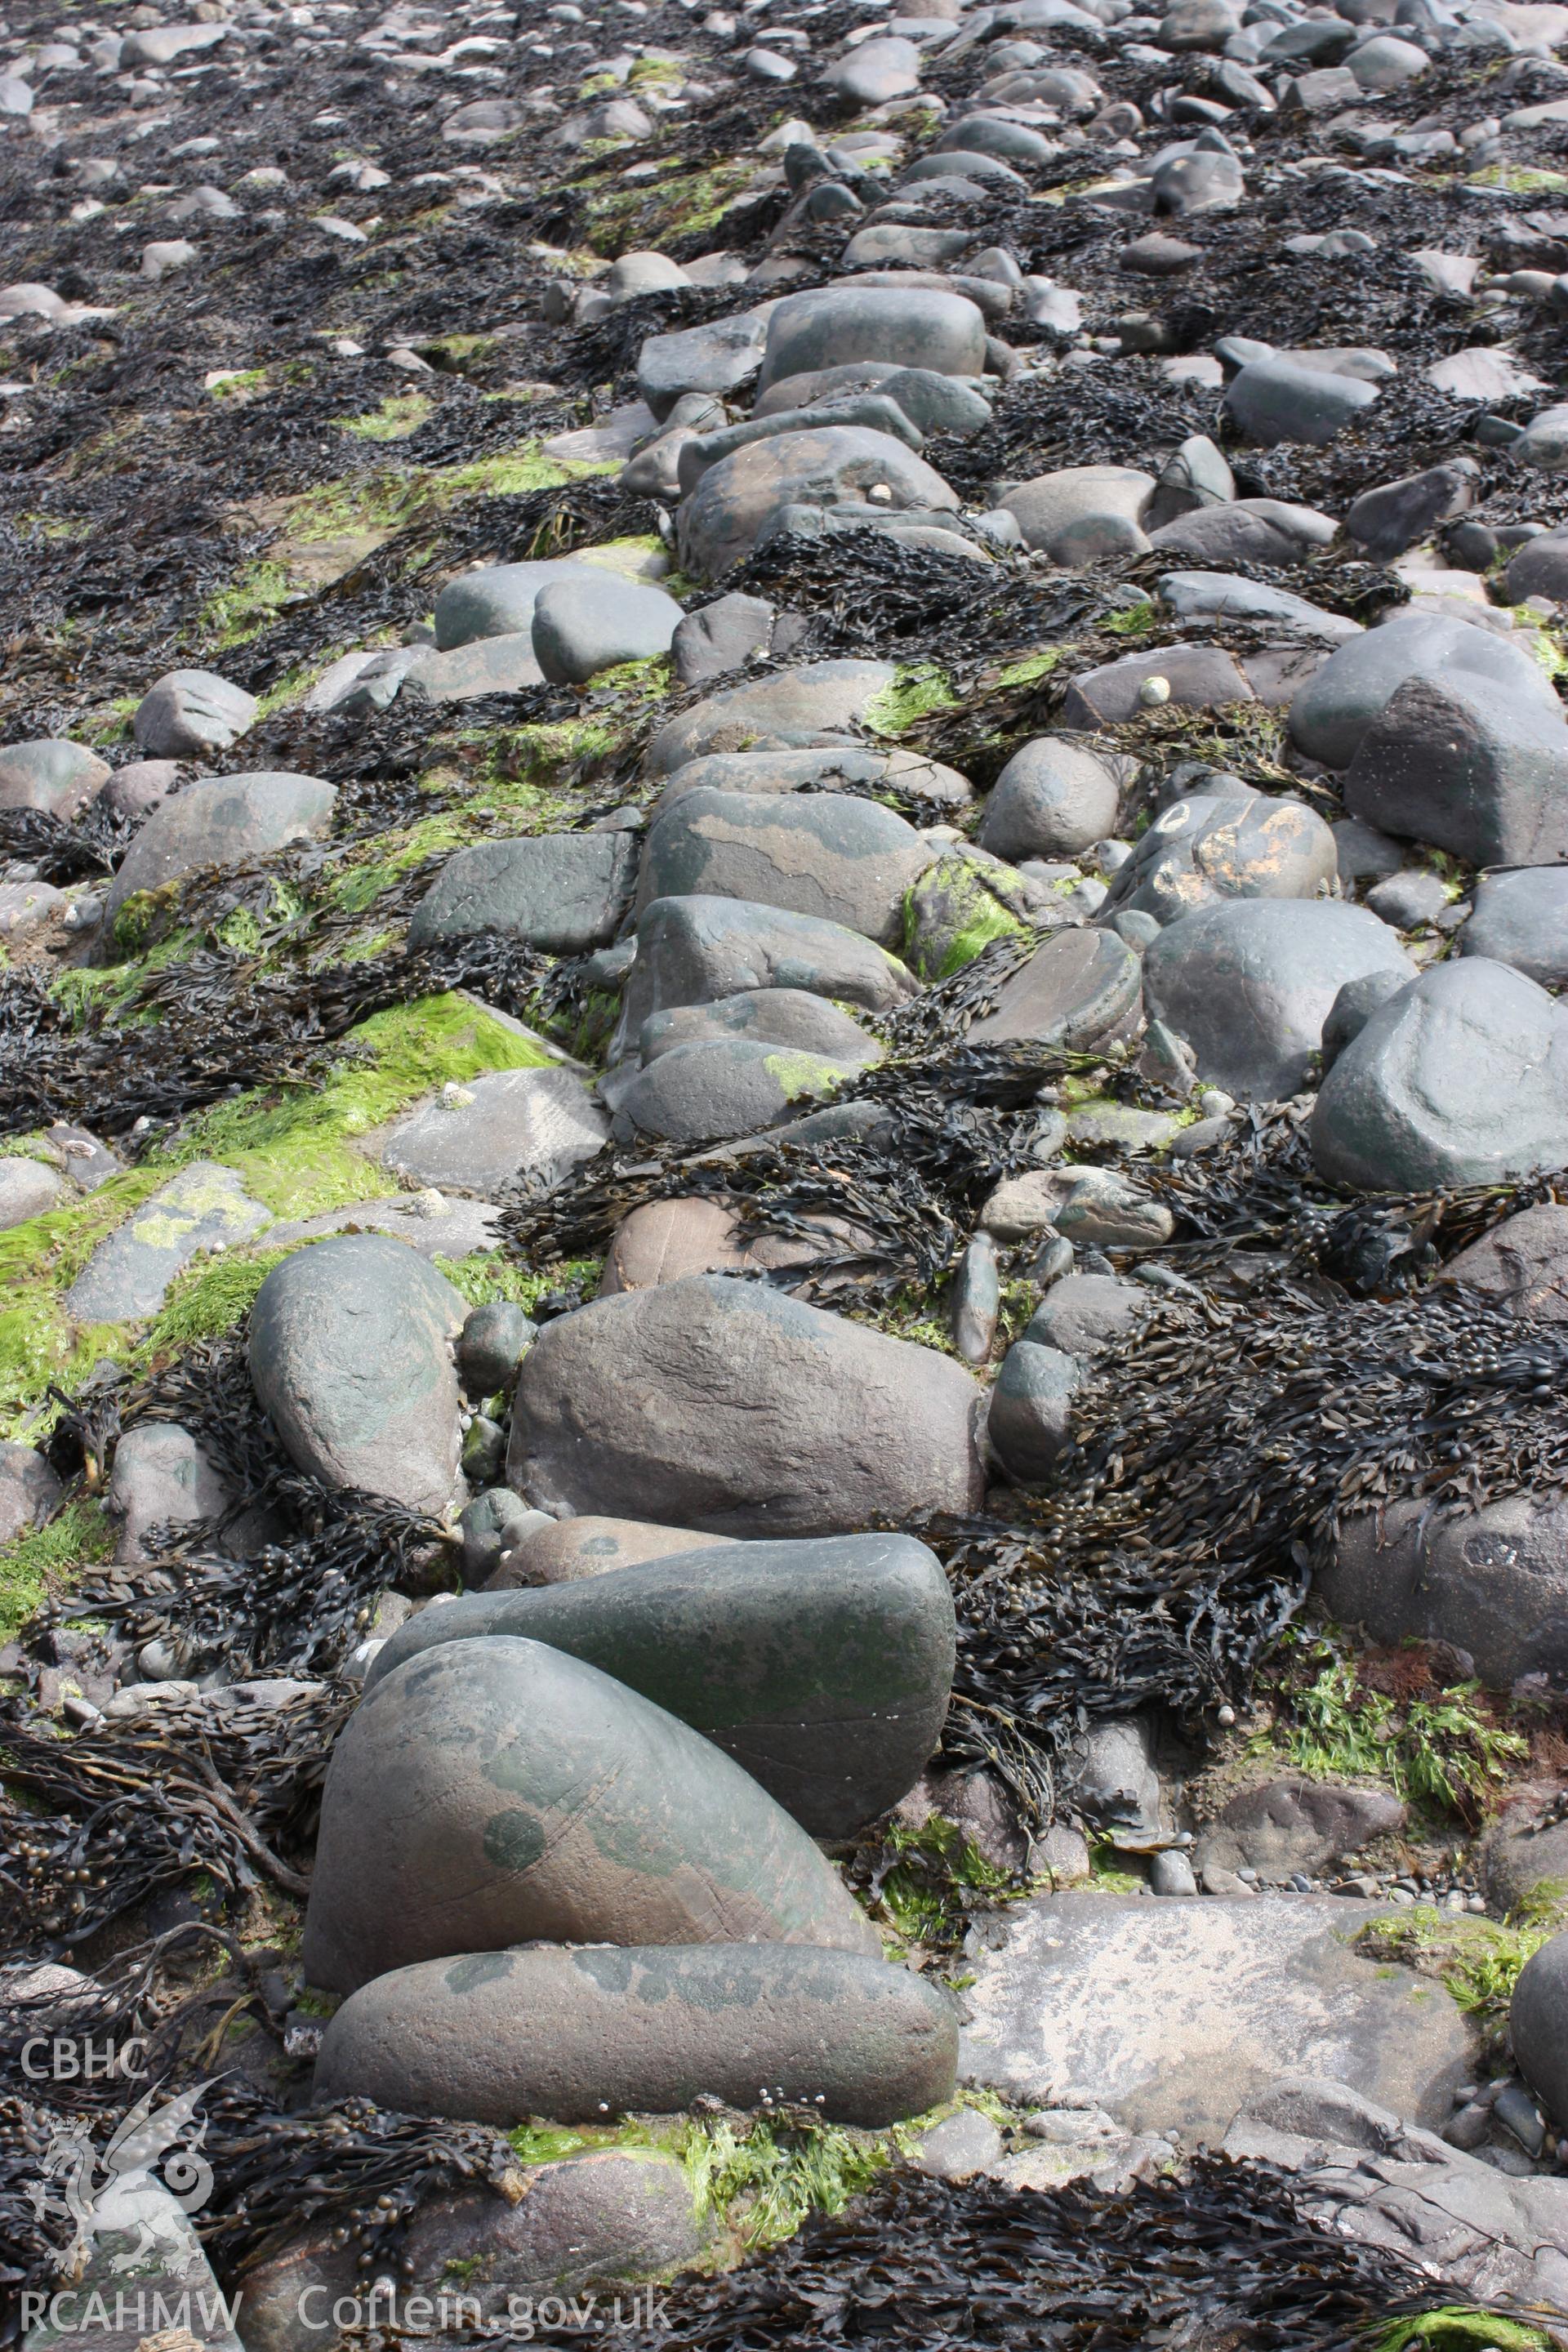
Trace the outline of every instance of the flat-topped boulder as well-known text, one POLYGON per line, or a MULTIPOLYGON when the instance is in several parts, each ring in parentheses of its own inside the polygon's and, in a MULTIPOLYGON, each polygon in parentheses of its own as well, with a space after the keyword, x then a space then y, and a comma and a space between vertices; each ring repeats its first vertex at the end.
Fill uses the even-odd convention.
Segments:
POLYGON ((830 1533, 884 1516, 896 1521, 975 1507, 982 1486, 973 1426, 981 1392, 971 1375, 951 1359, 813 1307, 755 1282, 704 1276, 602 1299, 547 1326, 523 1361, 508 1459, 508 1483, 542 1507, 664 1518, 677 1525, 752 1538, 830 1533))
POLYGON ((942 1990, 920 1976, 854 1952, 755 1941, 744 1945, 485 1952, 397 1969, 360 1989, 338 2011, 326 2031, 314 2080, 317 2099, 367 2096, 396 2112, 455 2116, 510 2127, 540 2114, 565 2123, 596 2121, 607 2113, 681 2113, 703 2094, 742 2109, 755 2105, 763 2084, 772 2098, 810 2106, 827 2120, 877 2128, 939 2104, 952 2094, 957 2046, 956 2007, 942 1990))

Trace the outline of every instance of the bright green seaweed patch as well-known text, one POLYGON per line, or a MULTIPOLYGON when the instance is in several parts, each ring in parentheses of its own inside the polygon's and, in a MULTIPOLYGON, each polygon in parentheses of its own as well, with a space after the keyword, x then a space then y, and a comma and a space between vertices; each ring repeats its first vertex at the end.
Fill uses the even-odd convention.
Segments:
POLYGON ((26 1531, 0 1551, 0 1642, 8 1642, 37 1612, 49 1589, 81 1566, 107 1559, 114 1540, 100 1501, 83 1496, 69 1502, 47 1523, 26 1531))
POLYGON ((947 674, 935 663, 921 663, 899 669, 893 680, 871 698, 861 714, 862 725, 872 734, 893 738, 906 731, 919 720, 935 711, 961 707, 947 674))

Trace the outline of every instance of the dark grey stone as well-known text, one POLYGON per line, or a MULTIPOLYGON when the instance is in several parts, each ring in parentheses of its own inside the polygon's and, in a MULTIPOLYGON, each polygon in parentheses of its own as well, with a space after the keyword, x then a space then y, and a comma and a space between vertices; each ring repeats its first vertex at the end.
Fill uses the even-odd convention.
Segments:
POLYGON ((1359 543, 1373 562, 1388 562, 1422 540, 1439 523, 1465 511, 1473 500, 1477 467, 1473 460, 1458 458, 1362 493, 1352 504, 1345 517, 1346 534, 1359 543))
POLYGON ((149 1420, 133 1424, 117 1442, 105 1503, 106 1513, 117 1528, 114 1557, 118 1564, 136 1563, 155 1556, 156 1548, 148 1539, 155 1529, 216 1518, 230 1499, 230 1492, 215 1462, 190 1430, 174 1423, 149 1420))
POLYGON ((1175 644, 1153 653, 1131 654, 1074 677, 1061 707, 1061 725, 1090 731, 1131 721, 1143 714, 1143 689, 1150 680, 1160 680, 1169 690, 1161 702, 1181 709, 1219 709, 1256 700, 1253 690, 1233 656, 1220 646, 1175 644))
POLYGON ((1078 1364, 1071 1356, 1026 1339, 1016 1342, 1007 1351, 991 1393, 985 1433, 992 1448, 1007 1474, 1026 1485, 1043 1479, 1071 1440, 1070 1400, 1081 1379, 1078 1364))
POLYGON ((582 566, 588 577, 546 583, 535 598, 531 625, 532 651, 547 681, 583 685, 609 667, 666 655, 683 615, 679 603, 654 584, 623 577, 605 566, 582 566))
POLYGON ((508 1389, 529 1345, 536 1335, 536 1327, 519 1304, 505 1299, 488 1302, 473 1308, 465 1318, 457 1346, 457 1360, 466 1391, 472 1399, 479 1400, 508 1389))
POLYGON ((440 1644, 375 1684, 338 1738, 328 1770, 300 1960, 310 1982, 346 1992, 390 1969, 457 1953, 489 1953, 536 1938, 557 1944, 805 1943, 878 1955, 879 1938, 806 1834, 732 1761, 676 1718, 591 1665, 533 1641, 495 1636, 440 1644))
POLYGON ((1508 967, 1476 956, 1436 965, 1375 1011, 1337 1059, 1319 1095, 1310 1129, 1314 1161, 1331 1180, 1370 1191, 1415 1191, 1491 1183, 1568 1164, 1568 1013, 1531 981, 1508 967))
POLYGON ((509 1487, 490 1486, 465 1507, 458 1522, 462 1541, 462 1572, 465 1588, 472 1593, 488 1583, 500 1569, 503 1559, 532 1535, 554 1525, 546 1515, 531 1511, 509 1487))
POLYGON ((484 842, 451 855, 415 911, 409 929, 409 947, 416 951, 453 940, 495 935, 516 939, 552 954, 575 955, 609 943, 629 905, 637 868, 637 839, 626 833, 592 832, 484 842))
POLYGON ((732 591, 682 618, 672 637, 670 649, 676 675, 682 684, 689 686, 739 668, 753 656, 766 654, 771 644, 775 607, 764 599, 732 591))
POLYGON ((902 936, 904 897, 933 856, 931 845, 901 818, 870 800, 834 793, 764 795, 701 788, 687 792, 658 818, 648 832, 638 889, 638 914, 658 899, 695 895, 734 898, 839 924, 890 947, 902 936))
POLYGON ((1314 510, 1270 499, 1253 499, 1207 506, 1158 527, 1151 534, 1152 544, 1163 553, 1221 569, 1243 562, 1286 567, 1300 562, 1308 551, 1332 539, 1338 526, 1314 510))
POLYGON ((1474 888, 1474 910, 1458 936, 1461 954, 1480 955, 1511 967, 1544 987, 1554 990, 1568 986, 1568 866, 1533 867, 1480 877, 1474 888))
POLYGON ((669 807, 678 794, 706 785, 733 793, 778 793, 814 788, 866 785, 882 788, 944 814, 968 806, 973 795, 969 782, 959 772, 909 750, 863 748, 843 740, 814 749, 719 751, 690 760, 671 775, 654 810, 656 814, 669 807))
POLYGON ((1514 708, 1553 714, 1561 726, 1561 709, 1545 672, 1522 648, 1487 628, 1436 615, 1405 614, 1365 631, 1340 646, 1292 700, 1289 720, 1292 740, 1308 756, 1337 770, 1349 767, 1365 733, 1396 693, 1416 679, 1453 688, 1494 684, 1514 708))
POLYGON ((1269 447, 1283 443, 1318 446, 1329 441, 1377 399, 1376 386, 1355 377, 1303 366, 1281 352, 1243 365, 1226 391, 1224 404, 1229 417, 1249 441, 1269 447))
POLYGON ((1337 992, 1323 1025, 1321 1042, 1322 1067, 1327 1073, 1342 1051, 1359 1034, 1375 1010, 1409 985, 1410 972, 1391 969, 1378 969, 1345 982, 1337 992))
POLYGON ((958 497, 933 469, 892 436, 867 428, 829 425, 752 442, 709 467, 678 511, 679 545, 683 568, 695 578, 716 579, 752 552, 770 518, 787 506, 864 506, 872 488, 889 490, 888 509, 956 509, 958 497))
POLYGON ((970 1025, 969 1039, 974 1043, 1028 1040, 1076 1050, 1089 1049, 1129 1034, 1136 1024, 1140 1003, 1142 973, 1139 958, 1117 934, 1106 929, 1071 929, 1053 935, 997 992, 992 1011, 970 1025))
POLYGON ((1568 529, 1560 527, 1533 538, 1510 557, 1503 576, 1507 600, 1517 604, 1536 594, 1558 603, 1568 596, 1568 529))
POLYGON ((938 153, 954 150, 989 155, 1010 163, 1043 164, 1058 151, 1054 143, 1030 126, 1002 114, 967 114, 944 127, 931 152, 938 153))
POLYGON ((758 370, 768 330, 767 321, 752 312, 743 312, 687 329, 648 337, 642 343, 637 362, 637 393, 661 423, 683 395, 695 391, 722 396, 733 392, 758 370))
POLYGON ((885 435, 918 453, 923 439, 919 429, 898 404, 877 389, 846 394, 803 408, 772 409, 769 413, 698 435, 682 445, 676 467, 680 493, 689 496, 710 468, 741 450, 802 432, 818 432, 833 428, 859 428, 885 435))
POLYGON ((1439 877, 1427 868, 1405 868, 1385 877, 1366 891, 1364 902, 1382 920, 1405 932, 1433 923, 1450 905, 1447 887, 1439 877))
POLYGON ((1250 900, 1220 901, 1168 925, 1146 951, 1142 968, 1144 993, 1151 1011, 1195 1049, 1200 1076, 1244 1098, 1286 1100, 1305 1086, 1329 1012, 1344 982, 1379 970, 1415 974, 1395 934, 1365 909, 1332 901, 1250 900))
POLYGON ((785 376, 858 361, 874 360, 958 376, 979 377, 985 373, 985 323, 982 312, 966 298, 936 289, 841 285, 784 298, 768 320, 762 379, 763 389, 785 376))
POLYGON ((701 1276, 602 1299, 547 1326, 524 1361, 514 1408, 508 1482, 542 1507, 658 1519, 702 1532, 748 1536, 816 1535, 883 1517, 908 1521, 929 1510, 973 1508, 981 1490, 973 1427, 981 1394, 971 1376, 949 1358, 849 1322, 753 1282, 701 1276))
POLYGON ((0 1230, 8 1229, 39 1215, 72 1198, 71 1187, 54 1167, 27 1156, 0 1158, 0 1230))
POLYGON ((1447 679, 1415 677, 1399 688, 1363 732, 1343 783, 1346 809, 1394 835, 1424 840, 1479 864, 1542 864, 1568 856, 1568 733, 1560 705, 1520 697, 1511 684, 1455 676, 1447 679))
POLYGON ((1006 859, 1071 857, 1114 834, 1126 763, 1059 736, 1047 736, 1025 744, 1005 764, 992 789, 977 839, 982 846, 1006 859))
POLYGON ((681 1145, 709 1144, 754 1135, 781 1124, 799 1105, 832 1096, 854 1070, 816 1054, 782 1047, 761 1039, 734 1036, 679 1045, 662 1054, 618 1095, 615 1130, 626 1140, 638 1134, 681 1145))
POLYGON ((798 989, 875 1012, 889 1010, 914 991, 915 983, 904 965, 859 934, 816 919, 727 898, 697 896, 657 900, 645 910, 637 928, 638 952, 626 991, 623 1022, 626 1040, 635 1039, 649 1015, 681 1005, 700 1004, 757 989, 798 989))
POLYGON ((325 1485, 388 1496, 412 1508, 439 1515, 454 1493, 458 1460, 458 1393, 451 1345, 467 1314, 460 1295, 414 1251, 385 1236, 369 1234, 328 1239, 283 1261, 265 1278, 250 1313, 247 1360, 257 1396, 293 1461, 325 1485))
POLYGON ((1159 596, 1182 618, 1279 621, 1321 637, 1338 639, 1360 634, 1360 624, 1329 612, 1288 591, 1237 575, 1203 570, 1170 572, 1161 576, 1156 584, 1159 596))
POLYGON ((436 601, 433 617, 437 649, 447 652, 493 638, 520 636, 526 639, 531 655, 531 626, 537 596, 545 586, 582 581, 592 586, 605 576, 600 570, 565 561, 545 560, 482 567, 459 575, 442 589, 436 601))
POLYGON ((321 779, 285 772, 259 772, 197 781, 155 807, 142 826, 110 885, 106 909, 110 919, 132 894, 157 889, 209 866, 226 866, 322 835, 329 828, 336 799, 335 787, 321 779))
POLYGON ((1444 1642, 1468 1652, 1487 1687, 1504 1690, 1522 1675, 1540 1673, 1556 1680, 1568 1671, 1568 1510, 1560 1496, 1519 1494, 1472 1510, 1434 1510, 1426 1497, 1388 1502, 1381 1511, 1359 1512, 1341 1521, 1331 1557, 1314 1573, 1314 1592, 1324 1610, 1342 1623, 1363 1625, 1379 1643, 1444 1642))
POLYGON ((880 1044, 847 1013, 824 997, 794 988, 750 990, 705 1004, 683 1006, 652 1015, 645 1022, 636 1043, 645 1065, 679 1046, 726 1038, 747 1038, 800 1053, 824 1056, 844 1067, 870 1064, 881 1056, 880 1044))
POLYGON ((1324 820, 1300 802, 1258 796, 1243 803, 1208 798, 1201 793, 1166 807, 1152 823, 1110 881, 1107 906, 1148 913, 1163 925, 1218 901, 1241 898, 1304 899, 1317 896, 1338 873, 1334 839, 1324 820))
POLYGON ((258 707, 256 698, 216 673, 181 669, 161 677, 139 704, 132 719, 132 733, 141 751, 149 758, 204 758, 226 748, 255 723, 258 707))
POLYGON ((953 1670, 953 1609, 945 1577, 933 1553, 907 1535, 868 1535, 716 1545, 530 1589, 476 1593, 420 1612, 390 1638, 369 1669, 369 1689, 416 1654, 446 1642, 508 1635, 542 1643, 594 1665, 714 1741, 816 1837, 846 1837, 899 1801, 918 1779, 940 1738, 953 1670))
POLYGON ((449 2116, 508 2127, 541 2113, 564 2122, 597 2122, 605 2113, 680 2113, 703 2093, 738 2109, 754 2108, 764 2084, 772 2099, 808 2105, 829 2120, 879 2128, 951 2096, 957 2056, 957 2008, 938 1986, 868 1954, 750 1940, 741 1945, 497 1952, 404 1969, 366 1986, 341 2009, 327 2030, 316 2077, 317 2097, 369 2096, 398 2112, 449 2116))
POLYGON ((1142 525, 1157 484, 1153 476, 1136 468, 1104 464, 1060 469, 1015 484, 1005 491, 998 503, 1016 517, 1026 545, 1062 564, 1086 563, 1098 556, 1144 552, 1150 543, 1142 525))
POLYGON ((983 430, 992 420, 991 404, 977 391, 958 377, 924 367, 902 368, 884 378, 879 389, 896 404, 922 434, 972 433, 983 430))
POLYGON ((874 37, 855 47, 831 68, 826 78, 833 89, 858 108, 879 105, 917 91, 920 85, 920 50, 914 42, 895 36, 874 37))
POLYGON ((1138 1329, 1152 1311, 1153 1298, 1145 1286, 1108 1275, 1070 1273, 1052 1286, 1026 1325, 1024 1339, 1086 1362, 1092 1362, 1138 1329))

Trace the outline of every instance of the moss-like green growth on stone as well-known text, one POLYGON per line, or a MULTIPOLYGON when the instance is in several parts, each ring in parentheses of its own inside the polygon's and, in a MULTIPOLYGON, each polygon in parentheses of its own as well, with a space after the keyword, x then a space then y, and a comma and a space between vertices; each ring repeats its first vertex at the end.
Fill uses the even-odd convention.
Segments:
POLYGON ((851 1074, 837 1066, 823 1069, 823 1056, 803 1052, 782 1051, 763 1056, 763 1067, 775 1082, 788 1103, 804 1098, 816 1099, 837 1089, 851 1074))
POLYGON ((67 1390, 79 1383, 100 1357, 128 1352, 128 1342, 118 1326, 75 1327, 64 1313, 63 1296, 98 1247, 156 1188, 166 1170, 138 1169, 120 1174, 80 1201, 68 1201, 0 1234, 0 1435, 32 1437, 28 1424, 52 1382, 67 1390))
POLYGON ((0 1551, 0 1643, 9 1642, 37 1611, 50 1588, 58 1588, 76 1569, 108 1559, 114 1541, 100 1502, 86 1496, 73 1499, 44 1525, 28 1529, 0 1551))
POLYGON ((264 558, 243 567, 225 587, 215 592, 205 602, 197 619, 196 631, 198 640, 219 650, 238 646, 256 636, 298 591, 298 585, 285 564, 264 558))
POLYGON ((905 895, 903 960, 925 981, 943 980, 964 968, 995 939, 1029 937, 1027 927, 999 902, 984 879, 982 872, 960 856, 940 856, 905 895))
POLYGON ((873 696, 861 713, 861 723, 868 732, 883 737, 898 737, 931 712, 960 708, 960 699, 945 672, 935 663, 922 663, 900 668, 892 681, 873 696))
POLYGON ((466 498, 518 495, 619 469, 619 461, 595 463, 553 459, 545 456, 536 436, 512 448, 456 467, 408 467, 346 477, 306 491, 289 504, 284 525, 287 539, 302 545, 358 531, 398 530, 424 510, 437 515, 466 498))
POLYGON ((531 1272, 499 1252, 478 1252, 459 1260, 437 1255, 434 1262, 437 1269, 472 1307, 508 1300, 531 1314, 543 1297, 554 1291, 577 1287, 586 1297, 595 1294, 604 1265, 603 1258, 585 1258, 554 1263, 541 1270, 531 1272))
POLYGON ((184 1269, 171 1286, 163 1307, 148 1329, 144 1350, 151 1359, 173 1354, 200 1340, 214 1339, 233 1328, 248 1311, 268 1273, 289 1254, 283 1249, 223 1254, 184 1269))
POLYGON ((375 409, 355 416, 335 419, 340 428, 362 439, 379 444, 406 439, 419 428, 432 413, 435 404, 429 395, 415 390, 387 395, 375 409))

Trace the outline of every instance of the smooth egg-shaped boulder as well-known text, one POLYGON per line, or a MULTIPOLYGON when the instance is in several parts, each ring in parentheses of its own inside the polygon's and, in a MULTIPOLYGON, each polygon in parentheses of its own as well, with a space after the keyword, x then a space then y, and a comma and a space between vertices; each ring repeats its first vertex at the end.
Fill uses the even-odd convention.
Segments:
POLYGON ((660 1519, 687 1528, 742 1537, 799 1537, 978 1507, 984 1485, 974 1433, 981 1393, 971 1375, 949 1357, 882 1334, 753 1282, 705 1275, 603 1298, 545 1327, 520 1374, 507 1465, 508 1483, 540 1507, 660 1519))
POLYGON ((440 1513, 451 1498, 458 1475, 459 1398, 453 1344, 468 1310, 460 1295, 416 1251, 385 1234, 366 1233, 330 1238, 283 1260, 263 1281, 250 1313, 247 1358, 252 1386, 292 1460, 324 1484, 390 1496, 414 1509, 440 1513))
POLYGON ((734 898, 841 924, 891 948, 901 937, 903 898, 933 855, 923 835, 893 812, 867 798, 828 792, 802 794, 762 795, 703 786, 686 793, 660 814, 649 830, 638 887, 638 912, 658 898, 696 894, 734 898))
POLYGON ((705 2094, 740 2110, 758 2105, 760 2095, 812 2106, 827 2120, 875 2129, 927 2110, 952 2096, 957 2059, 957 2007, 937 1985, 875 1957, 786 1944, 487 1951, 396 1969, 355 1991, 327 2026, 314 2079, 317 2100, 364 2096, 395 2112, 469 2119, 508 2129, 536 2115, 567 2124, 629 2113, 679 2114, 705 2094))
POLYGON ((967 297, 928 287, 865 287, 848 283, 789 296, 777 303, 769 317, 761 378, 763 391, 781 379, 833 365, 868 360, 975 378, 984 373, 986 333, 984 314, 967 297))
POLYGON ((817 1837, 847 1836, 908 1792, 934 1749, 945 1715, 955 1654, 953 1604, 941 1563, 925 1545, 903 1534, 869 1535, 716 1545, 561 1584, 469 1594, 420 1612, 390 1637, 369 1669, 368 1689, 412 1657, 447 1642, 505 1634, 544 1643, 595 1665, 713 1740, 817 1837))
POLYGON ((739 1766, 672 1716, 588 1664, 534 1641, 497 1635, 441 1644, 379 1682, 349 1721, 329 1765, 301 1958, 310 1982, 344 1992, 393 1968, 538 1939, 558 1943, 795 1942, 877 1953, 879 1937, 809 1837, 739 1766))
POLYGON ((831 425, 752 441, 710 465, 680 506, 677 521, 682 569, 697 579, 716 580, 752 553, 765 521, 781 507, 792 504, 831 507, 867 506, 872 514, 905 509, 955 509, 960 500, 942 476, 891 435, 859 425, 831 425))
POLYGON ((258 772, 195 781, 156 806, 142 824, 110 886, 106 910, 111 918, 133 893, 154 890, 207 866, 225 866, 324 835, 330 825, 336 799, 335 786, 321 779, 288 772, 258 772))

